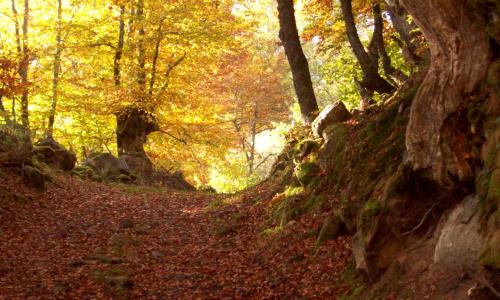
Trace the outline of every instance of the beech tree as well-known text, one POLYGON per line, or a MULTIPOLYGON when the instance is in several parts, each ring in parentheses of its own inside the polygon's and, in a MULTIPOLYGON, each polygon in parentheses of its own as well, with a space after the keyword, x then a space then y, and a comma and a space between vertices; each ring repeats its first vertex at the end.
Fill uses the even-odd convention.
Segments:
POLYGON ((314 120, 318 107, 311 79, 308 63, 301 46, 300 39, 295 19, 294 11, 293 0, 278 0, 278 8, 280 27, 279 36, 282 42, 292 71, 293 81, 303 119, 306 124, 310 124, 314 120))
POLYGON ((378 71, 378 67, 379 53, 381 53, 384 59, 384 64, 392 74, 390 62, 387 62, 388 56, 386 55, 382 36, 383 26, 379 4, 375 2, 372 6, 375 21, 374 32, 367 52, 362 44, 357 31, 352 10, 352 0, 340 0, 343 18, 345 22, 347 36, 352 49, 358 61, 363 73, 363 76, 360 87, 366 88, 369 92, 389 93, 396 89, 388 81, 381 77, 378 71))

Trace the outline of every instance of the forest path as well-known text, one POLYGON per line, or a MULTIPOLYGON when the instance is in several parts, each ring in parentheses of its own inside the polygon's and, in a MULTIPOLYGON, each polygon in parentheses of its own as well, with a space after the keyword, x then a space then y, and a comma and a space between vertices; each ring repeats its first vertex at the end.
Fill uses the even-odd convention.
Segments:
MULTIPOLYGON (((348 287, 338 285, 339 275, 349 260, 348 241, 343 239, 331 242, 312 256, 314 237, 307 230, 313 220, 301 220, 289 226, 295 228, 270 237, 262 234, 265 211, 263 205, 237 204, 216 206, 212 203, 221 203, 223 197, 193 192, 189 193, 158 191, 143 187, 112 186, 78 180, 61 176, 57 179, 59 187, 51 186, 48 192, 34 196, 32 202, 0 198, 0 299, 104 299, 108 298, 141 299, 261 299, 332 298, 348 287)), ((21 194, 26 194, 17 178, 11 178, 1 184, 21 194)))

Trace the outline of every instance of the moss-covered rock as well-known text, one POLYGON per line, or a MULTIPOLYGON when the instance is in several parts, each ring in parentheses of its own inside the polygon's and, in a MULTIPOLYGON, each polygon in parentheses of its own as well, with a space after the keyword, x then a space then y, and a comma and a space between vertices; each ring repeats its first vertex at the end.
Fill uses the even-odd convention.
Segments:
POLYGON ((315 162, 305 162, 303 163, 299 163, 295 168, 295 175, 302 186, 308 186, 321 172, 318 166, 315 162))

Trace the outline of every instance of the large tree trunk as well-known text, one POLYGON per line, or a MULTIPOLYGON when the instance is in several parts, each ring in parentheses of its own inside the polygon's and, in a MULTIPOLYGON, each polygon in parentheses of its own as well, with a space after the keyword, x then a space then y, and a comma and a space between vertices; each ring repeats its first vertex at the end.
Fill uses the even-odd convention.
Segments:
MULTIPOLYGON (((390 93, 395 89, 392 85, 379 75, 378 70, 378 55, 374 56, 374 49, 377 49, 376 44, 371 43, 371 51, 367 52, 362 44, 357 31, 352 10, 352 4, 351 0, 340 0, 342 13, 346 27, 346 31, 349 42, 362 70, 363 74, 362 84, 367 90, 383 93, 390 93), (375 56, 377 61, 373 61, 375 56)), ((383 29, 379 27, 375 28, 374 36, 376 36, 376 31, 383 29)))
POLYGON ((472 167, 468 159, 467 141, 462 140, 468 129, 466 116, 463 116, 463 109, 466 104, 466 97, 474 93, 485 77, 490 61, 490 46, 484 23, 469 4, 468 0, 400 0, 401 4, 410 13, 428 41, 431 55, 431 65, 412 105, 409 123, 406 134, 407 158, 414 168, 443 187, 453 187, 456 183, 472 179, 473 173, 472 167))
POLYGON ((48 123, 47 135, 50 139, 53 135, 53 130, 54 126, 57 103, 58 97, 58 89, 59 77, 61 66, 62 42, 62 1, 58 0, 58 15, 57 22, 56 45, 56 51, 54 55, 53 71, 52 88, 52 97, 51 106, 48 123))
POLYGON ((315 117, 315 113, 319 110, 317 103, 311 79, 308 63, 302 49, 295 20, 293 0, 278 0, 278 7, 280 27, 279 35, 282 42, 292 71, 293 81, 303 119, 306 124, 311 124, 315 117))

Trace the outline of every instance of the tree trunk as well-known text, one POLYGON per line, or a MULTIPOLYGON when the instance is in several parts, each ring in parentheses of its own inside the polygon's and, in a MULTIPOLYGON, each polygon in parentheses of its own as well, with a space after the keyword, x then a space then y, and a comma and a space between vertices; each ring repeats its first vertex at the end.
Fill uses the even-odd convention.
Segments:
POLYGON ((119 155, 129 154, 136 155, 145 155, 144 146, 148 135, 153 132, 158 130, 158 126, 156 120, 152 114, 142 109, 134 108, 128 107, 130 108, 125 109, 117 115, 117 143, 119 155))
MULTIPOLYGON (((366 89, 380 93, 389 93, 395 90, 392 85, 379 75, 378 70, 378 62, 374 62, 373 57, 375 55, 370 56, 366 51, 358 35, 352 11, 352 4, 351 0, 340 0, 342 13, 346 27, 346 31, 349 42, 362 70, 363 74, 362 84, 366 89)), ((382 28, 375 28, 377 30, 382 30, 382 28)))
MULTIPOLYGON (((408 77, 400 70, 392 66, 391 59, 386 51, 383 34, 384 26, 380 4, 376 3, 372 5, 373 10, 374 26, 375 28, 373 34, 372 40, 377 52, 382 60, 382 64, 385 75, 391 78, 395 82, 399 84, 405 81, 408 77)), ((378 58, 376 62, 378 65, 378 58)))
POLYGON ((163 19, 161 19, 158 26, 157 35, 157 39, 155 45, 155 50, 153 56, 151 74, 150 82, 149 87, 149 95, 153 95, 153 91, 155 83, 156 78, 157 62, 157 61, 159 57, 161 42, 163 38, 162 29, 163 19))
MULTIPOLYGON (((24 13, 22 30, 23 34, 22 45, 22 56, 19 67, 19 73, 21 80, 22 84, 26 87, 28 84, 28 73, 30 61, 30 57, 28 45, 28 35, 29 13, 29 0, 24 0, 24 13)), ((29 96, 29 92, 27 88, 24 88, 22 93, 21 100, 21 121, 23 126, 28 129, 29 127, 29 112, 28 108, 29 96)))
POLYGON ((62 41, 62 4, 62 0, 58 0, 58 15, 57 22, 56 45, 56 51, 54 55, 53 71, 52 88, 52 94, 51 109, 49 115, 47 135, 50 139, 53 135, 53 130, 55 118, 58 96, 58 88, 59 76, 61 68, 62 41))
POLYGON ((490 46, 483 20, 478 16, 466 0, 401 0, 401 4, 413 17, 416 23, 421 29, 429 44, 431 56, 431 64, 427 74, 413 102, 406 134, 407 157, 413 168, 442 186, 451 188, 459 182, 473 179, 473 171, 468 158, 467 142, 459 139, 468 131, 467 120, 462 113, 468 96, 475 92, 485 77, 490 61, 490 46))
POLYGON ((307 60, 302 49, 299 37, 294 14, 293 0, 278 0, 278 6, 280 29, 279 36, 283 44, 292 72, 294 86, 297 96, 303 119, 306 124, 311 124, 315 117, 316 112, 319 110, 314 92, 307 60))
POLYGON ((414 22, 408 22, 408 15, 406 11, 400 5, 397 1, 390 1, 386 0, 387 6, 387 12, 393 26, 399 35, 399 38, 395 37, 396 41, 402 50, 404 58, 407 62, 413 66, 417 66, 421 59, 416 53, 417 45, 413 40, 412 35, 412 31, 415 31, 417 28, 414 22))
POLYGON ((120 87, 121 83, 121 64, 120 66, 122 56, 123 54, 124 43, 125 25, 124 17, 125 11, 125 6, 121 5, 120 7, 119 26, 118 44, 117 45, 115 54, 114 59, 113 74, 114 72, 114 81, 115 87, 120 87))
POLYGON ((137 21, 139 29, 138 28, 137 45, 137 60, 138 64, 137 77, 137 82, 139 89, 141 99, 145 97, 146 86, 145 55, 145 40, 144 17, 144 0, 138 0, 137 5, 136 13, 137 21))

